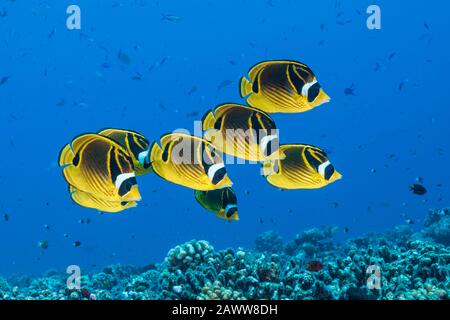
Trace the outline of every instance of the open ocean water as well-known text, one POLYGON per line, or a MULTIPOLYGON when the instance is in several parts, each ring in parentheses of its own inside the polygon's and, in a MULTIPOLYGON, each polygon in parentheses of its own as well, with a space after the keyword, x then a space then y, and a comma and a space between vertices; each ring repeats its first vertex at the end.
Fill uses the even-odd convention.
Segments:
POLYGON ((0 299, 282 299, 449 299, 450 286, 450 215, 449 208, 450 168, 448 77, 450 69, 450 1, 354 1, 332 0, 315 1, 289 0, 193 1, 116 0, 110 1, 0 0, 0 194, 0 299), (246 104, 239 91, 240 80, 256 63, 274 60, 300 61, 310 67, 331 101, 304 113, 271 113, 278 129, 281 144, 305 143, 323 149, 343 178, 320 189, 282 190, 270 185, 261 174, 261 163, 225 164, 238 200, 239 221, 222 220, 196 203, 192 189, 166 181, 154 173, 136 177, 142 198, 137 207, 113 214, 78 206, 71 200, 58 158, 61 149, 79 135, 107 128, 131 129, 142 134, 151 142, 179 128, 193 133, 207 111, 223 103, 246 104), (80 271, 81 286, 66 287, 66 277, 80 271), (410 189, 413 184, 425 187, 425 195, 410 189), (371 22, 380 20, 380 28, 369 28, 371 22))

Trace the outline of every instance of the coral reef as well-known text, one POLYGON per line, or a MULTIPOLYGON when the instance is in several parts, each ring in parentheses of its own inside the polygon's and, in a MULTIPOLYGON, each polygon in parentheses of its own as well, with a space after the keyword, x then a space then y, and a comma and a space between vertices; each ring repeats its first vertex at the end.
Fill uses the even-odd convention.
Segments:
POLYGON ((331 241, 337 230, 333 225, 304 231, 285 244, 276 232, 270 231, 258 236, 255 242, 255 251, 241 248, 216 251, 211 244, 203 240, 193 240, 171 249, 162 264, 151 264, 142 268, 123 265, 114 265, 81 277, 81 289, 68 289, 66 285, 66 274, 51 270, 39 278, 17 276, 6 279, 0 278, 0 299, 58 299, 93 300, 122 299, 126 300, 159 299, 218 299, 222 300, 257 299, 346 299, 368 300, 373 299, 400 300, 450 299, 449 209, 430 210, 422 230, 415 233, 407 226, 399 226, 385 234, 372 234, 351 239, 341 244, 331 241), (311 261, 319 262, 320 268, 315 269, 307 268, 311 261))

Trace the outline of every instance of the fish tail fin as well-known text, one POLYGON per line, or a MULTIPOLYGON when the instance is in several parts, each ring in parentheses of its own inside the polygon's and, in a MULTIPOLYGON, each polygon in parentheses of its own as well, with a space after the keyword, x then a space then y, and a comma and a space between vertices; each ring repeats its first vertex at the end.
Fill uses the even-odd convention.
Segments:
POLYGON ((240 94, 241 98, 245 98, 247 96, 251 93, 252 93, 252 85, 248 79, 244 76, 240 78, 240 94))
POLYGON ((202 130, 204 130, 205 131, 214 127, 216 120, 216 119, 212 110, 208 110, 204 115, 202 119, 202 130))
POLYGON ((162 159, 162 155, 163 151, 157 141, 154 141, 152 145, 149 148, 150 155, 149 158, 150 161, 149 161, 153 171, 154 169, 154 162, 162 159))
POLYGON ((74 160, 75 155, 72 149, 70 144, 67 144, 66 146, 61 149, 59 156, 59 166, 65 166, 73 163, 73 158, 74 160))

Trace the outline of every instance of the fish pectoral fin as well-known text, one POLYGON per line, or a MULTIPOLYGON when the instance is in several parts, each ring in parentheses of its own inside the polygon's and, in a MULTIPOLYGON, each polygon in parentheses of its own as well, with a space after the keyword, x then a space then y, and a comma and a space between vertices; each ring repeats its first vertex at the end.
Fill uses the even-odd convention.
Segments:
POLYGON ((274 169, 274 161, 268 160, 270 161, 264 161, 262 164, 262 173, 264 177, 268 177, 272 175, 277 173, 274 169))
POLYGON ((252 83, 244 76, 242 76, 240 82, 240 94, 241 98, 245 98, 246 97, 252 93, 252 83))

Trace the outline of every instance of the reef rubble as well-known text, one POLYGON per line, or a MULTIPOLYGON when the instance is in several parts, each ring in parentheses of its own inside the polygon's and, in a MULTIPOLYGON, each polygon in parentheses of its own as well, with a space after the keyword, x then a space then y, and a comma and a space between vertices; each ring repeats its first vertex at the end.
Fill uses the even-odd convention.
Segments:
POLYGON ((12 300, 21 299, 33 300, 40 299, 104 300, 183 299, 199 300, 212 299, 230 300, 253 299, 292 299, 296 300, 327 299, 346 300, 350 299, 365 300, 371 299, 390 300, 403 300, 450 299, 450 209, 429 210, 422 230, 414 232, 407 226, 399 226, 387 233, 365 235, 340 243, 332 240, 339 228, 332 225, 303 231, 286 243, 275 231, 267 231, 256 238, 254 249, 232 248, 217 251, 207 240, 191 240, 170 250, 162 263, 139 267, 124 265, 113 265, 81 277, 81 288, 69 289, 66 284, 67 274, 51 270, 41 277, 17 276, 0 279, 0 299, 12 300), (319 269, 308 268, 311 261, 318 262, 319 269))

